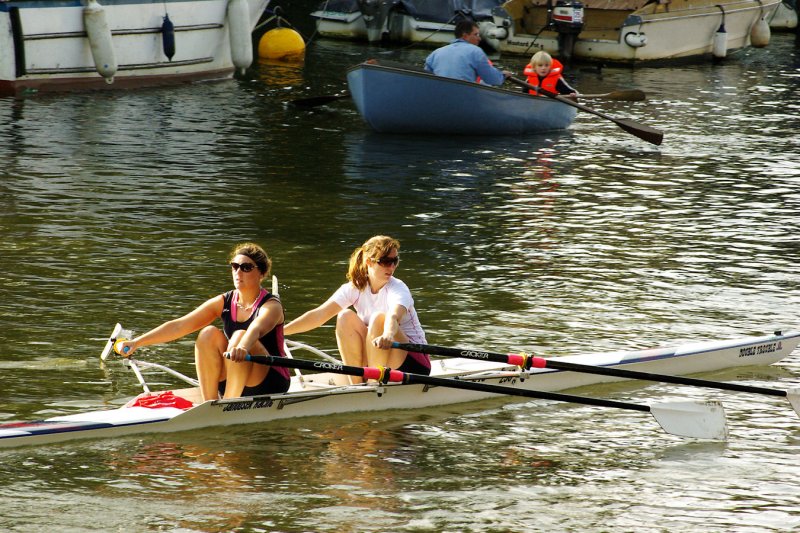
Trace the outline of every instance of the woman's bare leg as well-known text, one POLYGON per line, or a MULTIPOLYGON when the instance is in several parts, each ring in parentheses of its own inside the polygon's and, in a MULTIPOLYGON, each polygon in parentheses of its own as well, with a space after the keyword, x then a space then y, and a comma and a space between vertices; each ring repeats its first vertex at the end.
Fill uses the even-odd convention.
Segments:
MULTIPOLYGON (((365 348, 368 366, 383 366, 396 369, 404 363, 408 351, 393 348, 388 350, 380 349, 372 344, 372 340, 382 335, 385 323, 385 313, 377 313, 371 317, 365 341, 365 348)), ((395 342, 408 343, 408 338, 402 331, 398 331, 394 339, 395 342)))
MULTIPOLYGON (((256 386, 262 382, 270 368, 269 366, 254 363, 247 361, 238 362, 227 359, 223 359, 226 370, 227 379, 226 386, 223 398, 233 398, 240 397, 245 386, 256 386)), ((237 330, 232 336, 226 349, 236 345, 247 330, 237 330)), ((250 348, 250 353, 254 355, 267 355, 266 351, 259 341, 250 348)))
MULTIPOLYGON (((346 365, 355 366, 366 366, 366 359, 364 351, 367 328, 356 314, 351 309, 347 309, 340 312, 337 316, 336 331, 337 345, 343 361, 346 365)), ((360 377, 350 376, 350 382, 354 384, 362 383, 363 379, 360 377)))
POLYGON ((203 401, 219 398, 218 383, 226 378, 225 368, 223 361, 223 353, 227 348, 228 342, 223 332, 214 326, 207 326, 199 332, 195 345, 195 357, 196 369, 203 401))

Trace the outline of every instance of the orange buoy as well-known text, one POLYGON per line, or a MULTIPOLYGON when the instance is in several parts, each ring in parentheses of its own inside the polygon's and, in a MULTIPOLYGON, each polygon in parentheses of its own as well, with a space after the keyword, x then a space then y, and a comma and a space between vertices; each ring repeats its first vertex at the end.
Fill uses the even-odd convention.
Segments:
POLYGON ((266 32, 261 38, 259 42, 258 52, 260 57, 268 59, 277 59, 290 60, 302 57, 305 51, 305 44, 303 39, 298 32, 292 29, 279 27, 266 32))

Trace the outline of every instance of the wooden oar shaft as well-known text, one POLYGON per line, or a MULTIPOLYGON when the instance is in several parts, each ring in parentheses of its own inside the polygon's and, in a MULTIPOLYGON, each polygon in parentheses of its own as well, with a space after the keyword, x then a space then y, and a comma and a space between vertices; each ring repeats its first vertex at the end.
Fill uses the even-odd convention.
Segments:
POLYGON ((297 99, 291 101, 292 104, 298 107, 304 107, 308 108, 323 105, 341 99, 348 98, 352 95, 347 91, 340 94, 330 95, 323 95, 312 97, 297 99))
POLYGON ((660 145, 663 140, 663 132, 654 128, 637 123, 629 119, 617 119, 601 112, 590 108, 561 95, 530 84, 520 79, 513 77, 507 78, 514 83, 520 86, 557 100, 565 104, 600 117, 613 122, 625 131, 655 145, 660 145))
POLYGON ((358 367, 325 362, 309 361, 293 358, 269 356, 248 355, 247 360, 264 365, 332 372, 340 374, 363 377, 367 379, 375 379, 384 383, 394 382, 408 384, 422 384, 497 394, 525 397, 629 410, 644 412, 651 412, 650 406, 617 401, 525 389, 521 389, 451 378, 440 378, 403 372, 387 368, 363 367, 358 367))
POLYGON ((603 99, 621 101, 642 101, 646 100, 646 95, 643 91, 635 89, 629 90, 618 90, 603 94, 579 94, 578 98, 603 99))
POLYGON ((392 347, 410 351, 450 357, 458 357, 512 364, 520 366, 524 365, 539 368, 547 368, 632 379, 662 382, 716 389, 785 397, 788 392, 784 390, 714 381, 678 376, 583 364, 552 360, 539 357, 528 357, 518 354, 506 354, 489 352, 472 349, 464 349, 418 344, 407 344, 395 343, 392 347))

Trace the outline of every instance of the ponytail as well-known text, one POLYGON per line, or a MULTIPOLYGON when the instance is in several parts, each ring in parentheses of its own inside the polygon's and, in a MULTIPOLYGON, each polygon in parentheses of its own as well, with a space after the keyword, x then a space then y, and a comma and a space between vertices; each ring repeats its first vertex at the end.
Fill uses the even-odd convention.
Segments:
POLYGON ((397 240, 387 236, 379 235, 371 238, 353 251, 350 257, 347 278, 357 289, 361 291, 365 289, 369 282, 367 261, 371 260, 376 262, 381 258, 389 254, 393 249, 399 252, 400 244, 397 240))

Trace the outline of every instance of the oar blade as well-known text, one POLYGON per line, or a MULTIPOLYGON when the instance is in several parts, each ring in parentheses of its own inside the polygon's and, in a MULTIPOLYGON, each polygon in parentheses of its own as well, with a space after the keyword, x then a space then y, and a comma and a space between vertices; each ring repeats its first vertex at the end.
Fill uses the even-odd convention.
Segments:
POLYGON ((610 100, 623 101, 642 101, 646 100, 646 95, 643 91, 639 90, 616 90, 609 93, 607 98, 610 100))
POLYGON ((786 390, 786 396, 796 413, 800 414, 800 388, 793 388, 786 390))
POLYGON ((724 408, 721 403, 714 401, 696 402, 690 401, 672 402, 657 403, 650 406, 650 412, 663 429, 669 433, 680 436, 708 440, 727 440, 728 432, 724 408))
POLYGON ((634 135, 641 139, 656 145, 660 145, 663 140, 663 132, 654 128, 644 125, 638 123, 629 119, 614 119, 614 122, 625 131, 634 135))
POLYGON ((325 95, 300 99, 297 99, 290 102, 296 107, 311 108, 327 104, 340 99, 348 98, 350 95, 348 92, 343 94, 331 95, 325 95))
POLYGON ((114 343, 122 331, 122 327, 120 323, 117 323, 112 332, 104 348, 101 353, 101 360, 105 361, 110 354, 113 348, 114 343))

